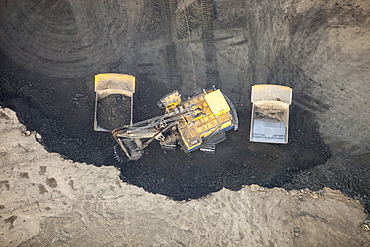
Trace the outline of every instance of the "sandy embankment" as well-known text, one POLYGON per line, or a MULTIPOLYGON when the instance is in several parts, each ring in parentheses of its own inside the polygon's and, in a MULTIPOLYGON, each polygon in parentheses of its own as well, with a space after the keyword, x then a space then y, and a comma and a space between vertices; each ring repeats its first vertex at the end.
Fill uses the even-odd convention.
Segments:
POLYGON ((119 172, 116 168, 109 166, 97 167, 90 165, 63 160, 59 154, 49 153, 37 142, 38 135, 27 131, 19 122, 13 111, 1 108, 0 113, 0 199, 0 246, 7 246, 138 246, 158 245, 173 246, 273 246, 370 246, 370 233, 359 226, 367 217, 358 201, 346 197, 339 192, 326 188, 318 192, 306 190, 300 191, 287 191, 283 189, 265 189, 256 185, 248 186, 236 192, 224 189, 205 198, 184 202, 174 201, 164 196, 151 194, 138 187, 121 182, 118 178, 119 172))

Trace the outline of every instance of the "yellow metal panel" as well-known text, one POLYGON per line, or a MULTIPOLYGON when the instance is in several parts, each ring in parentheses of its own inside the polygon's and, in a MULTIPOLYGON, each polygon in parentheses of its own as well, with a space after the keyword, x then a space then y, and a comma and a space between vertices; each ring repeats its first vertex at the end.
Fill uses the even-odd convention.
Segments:
POLYGON ((206 122, 211 118, 208 114, 208 117, 207 114, 204 118, 203 116, 203 120, 206 122))
POLYGON ((198 131, 200 133, 201 133, 207 130, 208 129, 207 125, 201 125, 203 126, 199 126, 198 131))
POLYGON ((95 75, 95 92, 99 92, 99 91, 106 94, 121 93, 131 96, 135 91, 135 77, 131 75, 126 74, 112 73, 102 73, 104 74, 99 74, 95 75))
POLYGON ((211 129, 205 132, 200 135, 201 138, 204 138, 208 136, 213 133, 214 129, 211 129))
POLYGON ((279 101, 284 102, 290 105, 292 100, 292 88, 286 86, 270 84, 260 84, 252 86, 251 98, 251 102, 253 103, 258 101, 267 100, 279 101))
POLYGON ((213 119, 212 121, 207 122, 207 125, 209 129, 216 127, 218 124, 218 122, 217 121, 213 119))
POLYGON ((231 125, 231 121, 229 121, 221 125, 221 129, 224 129, 230 126, 231 125))
POLYGON ((166 107, 171 109, 172 108, 176 107, 181 101, 181 95, 176 89, 175 91, 169 94, 168 94, 161 99, 161 100, 166 107))
POLYGON ((225 115, 222 115, 217 119, 220 125, 221 124, 231 120, 230 116, 227 114, 223 114, 225 115))
POLYGON ((189 148, 187 149, 190 150, 197 147, 201 145, 201 141, 200 143, 195 144, 197 145, 190 146, 186 143, 188 145, 185 145, 189 148))
POLYGON ((219 89, 217 90, 205 95, 204 97, 213 114, 216 116, 218 116, 229 111, 231 109, 230 108, 226 100, 220 90, 219 89))
POLYGON ((202 120, 204 119, 200 119, 196 121, 195 124, 198 128, 202 128, 205 124, 206 123, 202 120))

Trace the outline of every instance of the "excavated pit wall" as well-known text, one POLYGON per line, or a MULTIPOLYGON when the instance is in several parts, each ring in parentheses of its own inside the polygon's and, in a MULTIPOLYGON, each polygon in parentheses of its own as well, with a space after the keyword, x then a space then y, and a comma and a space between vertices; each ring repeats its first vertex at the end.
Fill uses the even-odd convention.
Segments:
POLYGON ((113 165, 112 152, 113 141, 108 134, 93 132, 93 80, 95 74, 106 72, 128 73, 136 76, 138 84, 135 102, 135 119, 138 120, 162 114, 155 103, 161 96, 174 89, 179 89, 189 95, 195 87, 205 87, 215 84, 237 104, 241 125, 238 132, 228 134, 228 140, 218 146, 215 157, 197 153, 185 157, 180 150, 164 155, 155 144, 148 149, 148 154, 142 161, 121 167, 121 178, 148 191, 163 194, 179 200, 200 197, 225 187, 236 190, 247 184, 256 183, 267 187, 303 188, 307 187, 317 189, 328 186, 360 199, 369 209, 369 183, 370 117, 369 106, 370 84, 369 62, 370 56, 369 5, 367 1, 224 1, 127 1, 123 3, 104 1, 95 2, 81 1, 16 1, 0 1, 1 79, 0 104, 14 109, 27 128, 41 133, 43 143, 48 151, 57 152, 70 159, 97 165, 113 165), (287 146, 256 144, 248 142, 250 114, 250 87, 261 83, 281 84, 293 87, 293 104, 291 109, 290 142, 287 146))

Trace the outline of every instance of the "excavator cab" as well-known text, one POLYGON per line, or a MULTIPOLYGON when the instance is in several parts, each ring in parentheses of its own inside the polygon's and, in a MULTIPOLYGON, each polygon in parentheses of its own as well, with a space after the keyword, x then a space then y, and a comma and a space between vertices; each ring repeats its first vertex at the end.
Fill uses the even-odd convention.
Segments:
POLYGON ((160 107, 165 107, 167 112, 168 112, 172 109, 174 109, 177 105, 181 103, 182 99, 182 96, 180 92, 176 90, 164 96, 158 101, 157 105, 160 107))

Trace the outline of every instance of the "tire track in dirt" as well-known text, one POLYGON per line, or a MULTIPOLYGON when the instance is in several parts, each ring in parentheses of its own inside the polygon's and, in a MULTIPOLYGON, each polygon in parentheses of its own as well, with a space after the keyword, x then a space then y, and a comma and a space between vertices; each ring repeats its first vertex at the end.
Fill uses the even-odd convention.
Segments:
POLYGON ((98 2, 91 4, 86 2, 61 0, 51 3, 44 1, 27 2, 16 0, 14 1, 1 1, 0 6, 3 26, 0 30, 0 42, 2 50, 13 59, 27 68, 55 77, 71 78, 89 74, 93 74, 104 71, 117 70, 123 62, 126 66, 130 66, 128 58, 132 56, 130 50, 122 54, 123 47, 132 47, 131 40, 127 35, 131 35, 132 30, 127 27, 133 24, 128 10, 135 7, 140 11, 141 5, 128 3, 123 6, 107 2, 98 2), (122 62, 122 56, 126 57, 122 62))
POLYGON ((177 46, 176 41, 177 37, 176 24, 176 19, 175 12, 177 1, 175 0, 154 0, 154 7, 157 13, 158 18, 160 19, 162 28, 164 33, 165 41, 165 48, 164 53, 166 60, 169 79, 169 90, 175 90, 181 88, 183 81, 177 57, 177 46))
POLYGON ((213 0, 199 0, 200 4, 200 8, 202 21, 202 42, 205 60, 206 85, 206 88, 210 88, 214 85, 218 88, 222 88, 221 82, 218 69, 217 58, 217 50, 215 44, 213 21, 215 18, 215 11, 214 4, 215 4, 213 0))
MULTIPOLYGON (((213 85, 220 88, 220 80, 217 62, 216 50, 213 26, 213 20, 216 18, 215 13, 215 9, 213 0, 199 0, 195 1, 181 11, 174 11, 182 8, 184 3, 171 0, 167 0, 165 1, 154 1, 154 6, 159 17, 154 18, 156 19, 160 18, 163 27, 162 27, 167 37, 166 42, 165 53, 169 77, 170 79, 170 89, 172 90, 177 89, 182 87, 183 83, 181 68, 177 57, 178 49, 177 40, 190 38, 191 32, 200 27, 202 31, 201 39, 205 61, 205 83, 207 88, 209 88, 213 85)), ((194 59, 192 55, 190 59, 194 59)))
POLYGON ((39 69, 43 66, 43 72, 50 71, 52 75, 54 72, 59 71, 55 74, 63 74, 73 70, 77 63, 85 62, 85 58, 81 53, 80 46, 78 41, 77 28, 71 7, 68 1, 58 1, 51 4, 45 2, 2 1, 1 6, 2 15, 8 18, 0 30, 1 34, 0 36, 2 49, 24 65, 31 69, 39 69))

